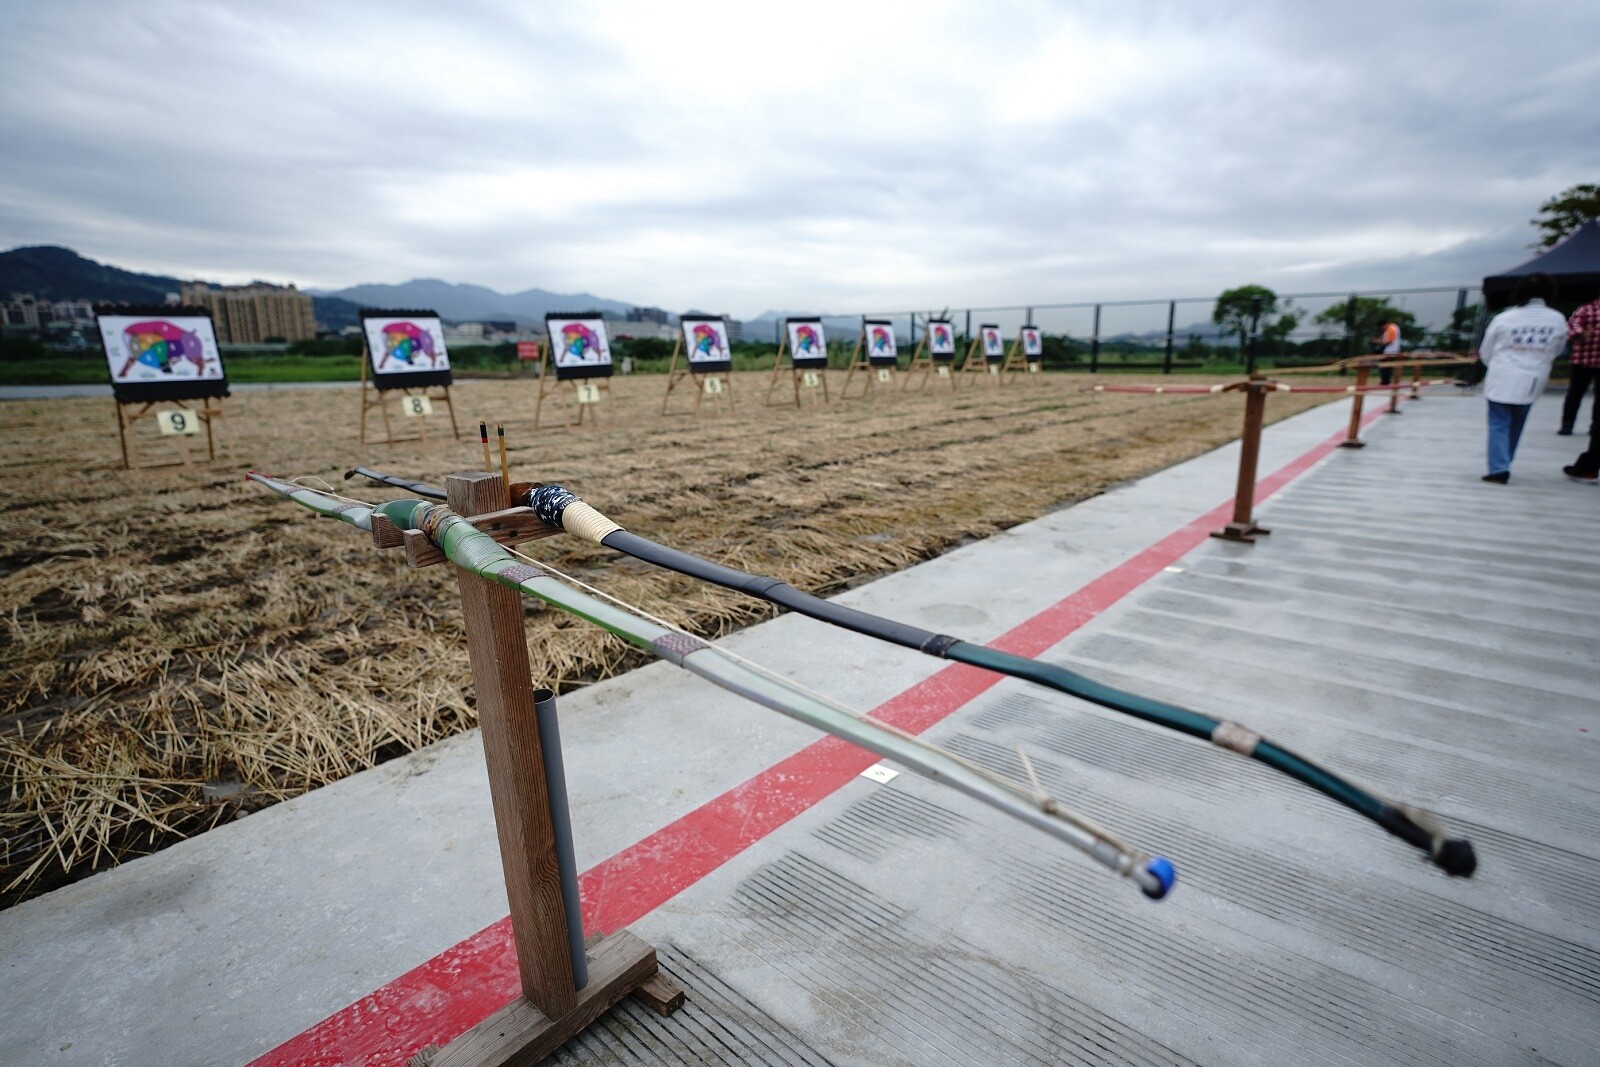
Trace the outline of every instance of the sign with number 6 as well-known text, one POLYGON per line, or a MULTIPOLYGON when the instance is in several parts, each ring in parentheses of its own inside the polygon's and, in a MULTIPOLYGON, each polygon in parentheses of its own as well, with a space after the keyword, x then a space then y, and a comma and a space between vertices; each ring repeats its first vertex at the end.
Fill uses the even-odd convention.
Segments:
POLYGON ((882 383, 886 383, 892 381, 892 371, 887 368, 877 368, 877 380, 882 383))

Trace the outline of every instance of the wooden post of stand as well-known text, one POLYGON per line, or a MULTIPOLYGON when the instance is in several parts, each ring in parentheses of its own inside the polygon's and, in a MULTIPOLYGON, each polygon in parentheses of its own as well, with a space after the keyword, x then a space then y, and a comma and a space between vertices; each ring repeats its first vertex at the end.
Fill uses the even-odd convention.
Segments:
POLYGON ((933 371, 933 360, 928 351, 926 335, 917 344, 912 357, 906 369, 906 373, 901 383, 901 392, 907 391, 911 379, 914 373, 919 370, 923 372, 919 382, 919 391, 926 388, 928 375, 933 371))
POLYGON ((1404 370, 1404 366, 1394 363, 1391 367, 1391 379, 1389 385, 1389 403, 1386 413, 1391 414, 1400 414, 1399 403, 1401 386, 1400 377, 1404 370))
POLYGON ((866 327, 863 325, 847 366, 847 373, 840 391, 841 400, 848 399, 851 382, 858 370, 861 372, 864 384, 861 396, 865 400, 872 392, 872 369, 865 349, 866 337, 866 327))
MULTIPOLYGON (((681 329, 679 335, 675 340, 672 354, 667 373, 667 382, 661 410, 662 415, 668 414, 668 406, 674 389, 683 377, 692 377, 692 366, 686 366, 685 370, 680 373, 677 369, 678 360, 683 347, 681 329)), ((700 397, 697 392, 692 413, 697 417, 699 413, 700 397)))
MULTIPOLYGON (((412 1061, 434 1067, 493 1067, 532 1064, 544 1058, 630 993, 639 995, 659 1011, 670 1012, 682 1003, 681 991, 659 975, 655 950, 626 929, 591 944, 587 952, 588 985, 575 989, 566 910, 561 887, 549 785, 545 773, 519 593, 460 568, 456 570, 498 838, 506 882, 522 995, 441 1049, 426 1050, 412 1061)), ((473 472, 449 476, 446 482, 449 506, 464 517, 504 511, 509 499, 499 474, 473 472)), ((374 524, 374 541, 393 535, 393 528, 374 524)))
POLYGON ((978 336, 970 339, 968 349, 959 372, 964 378, 969 374, 987 370, 987 361, 982 351, 982 338, 978 336))
POLYGON ((1355 391, 1352 398, 1352 409, 1346 439, 1339 443, 1342 448, 1364 448, 1366 443, 1360 440, 1359 433, 1361 424, 1364 395, 1362 391, 1367 384, 1370 367, 1366 362, 1357 366, 1355 391))
POLYGON ((1027 361, 1023 358, 1021 330, 1012 342, 1000 367, 1000 372, 1002 384, 1006 382, 1006 375, 1014 373, 1027 373, 1027 361))
POLYGON ((1274 384, 1254 376, 1243 387, 1246 399, 1240 456, 1232 521, 1220 530, 1212 532, 1211 536, 1222 539, 1251 543, 1257 534, 1270 534, 1269 530, 1256 524, 1253 518, 1253 508, 1266 394, 1274 384))

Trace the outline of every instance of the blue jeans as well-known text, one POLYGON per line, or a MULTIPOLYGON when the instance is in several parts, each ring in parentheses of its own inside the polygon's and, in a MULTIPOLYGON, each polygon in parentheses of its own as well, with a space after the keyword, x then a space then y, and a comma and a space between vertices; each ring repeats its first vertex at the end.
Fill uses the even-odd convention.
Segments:
POLYGON ((1508 472, 1522 433, 1531 405, 1507 404, 1489 400, 1487 404, 1488 410, 1488 473, 1508 472))

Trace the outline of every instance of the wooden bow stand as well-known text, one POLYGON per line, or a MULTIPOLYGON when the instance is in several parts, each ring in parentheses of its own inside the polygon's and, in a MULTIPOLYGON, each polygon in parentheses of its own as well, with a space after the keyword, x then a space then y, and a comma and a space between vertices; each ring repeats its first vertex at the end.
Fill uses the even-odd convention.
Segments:
POLYGON ((1260 377, 1253 377, 1248 380, 1226 386, 1224 392, 1245 392, 1246 400, 1233 518, 1223 529, 1211 532, 1211 537, 1253 544, 1257 535, 1270 535, 1270 530, 1258 525, 1252 517, 1266 394, 1277 389, 1277 383, 1260 377))
MULTIPOLYGON (((506 881, 522 995, 447 1045, 425 1049, 410 1061, 417 1067, 492 1067, 533 1064, 549 1055, 625 997, 633 994, 661 1014, 670 1014, 683 1004, 684 992, 659 973, 655 949, 626 929, 584 944, 559 746, 543 745, 536 701, 550 713, 545 738, 553 737, 553 698, 536 699, 532 681, 519 592, 458 568, 457 574, 500 852, 506 881)), ((508 545, 556 534, 525 507, 510 508, 505 484, 498 475, 476 471, 447 478, 448 506, 498 542, 508 545)), ((422 568, 445 560, 420 531, 402 531, 381 516, 374 516, 372 537, 379 548, 404 548, 409 566, 422 568)))

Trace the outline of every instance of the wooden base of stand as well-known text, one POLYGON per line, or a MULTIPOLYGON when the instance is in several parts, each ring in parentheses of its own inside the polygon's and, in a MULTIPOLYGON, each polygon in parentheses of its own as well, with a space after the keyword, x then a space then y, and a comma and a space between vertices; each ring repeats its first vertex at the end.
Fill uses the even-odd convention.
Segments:
POLYGON ((574 1007, 559 1019, 551 1020, 521 996, 442 1048, 427 1049, 410 1060, 407 1067, 509 1067, 536 1064, 583 1030, 626 996, 633 995, 661 1014, 672 1014, 684 1001, 683 991, 659 973, 655 949, 626 929, 598 942, 588 953, 590 982, 578 992, 574 1007))
POLYGON ((1209 536, 1221 539, 1249 543, 1253 543, 1256 535, 1269 535, 1271 531, 1252 522, 1241 523, 1231 522, 1222 529, 1212 532, 1209 536))

